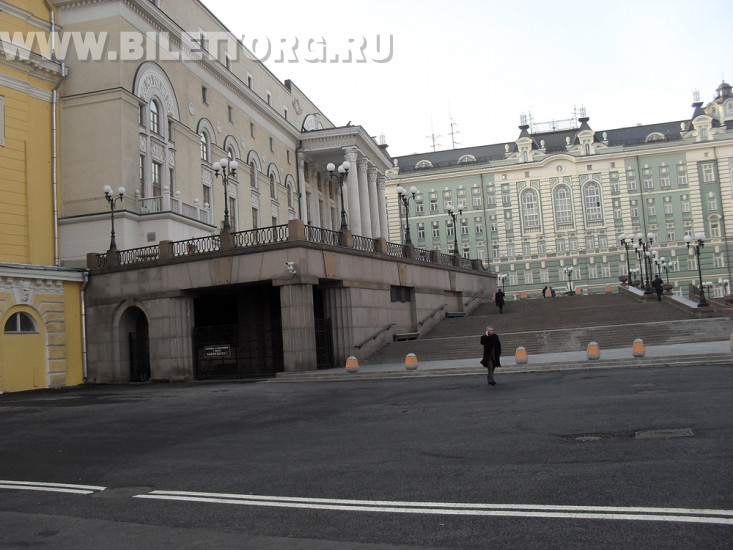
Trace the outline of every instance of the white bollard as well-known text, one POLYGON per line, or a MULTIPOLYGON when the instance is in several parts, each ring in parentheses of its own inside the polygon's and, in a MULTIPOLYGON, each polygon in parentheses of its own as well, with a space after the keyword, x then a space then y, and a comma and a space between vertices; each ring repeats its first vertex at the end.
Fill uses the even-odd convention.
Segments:
POLYGON ((411 371, 416 370, 419 366, 417 357, 414 353, 410 353, 406 356, 404 365, 406 370, 411 371))
POLYGON ((587 358, 590 360, 596 360, 600 358, 600 347, 598 343, 593 341, 588 344, 587 349, 587 358))
POLYGON ((345 368, 347 372, 352 373, 358 372, 359 367, 359 363, 357 358, 355 356, 351 356, 347 359, 345 368))

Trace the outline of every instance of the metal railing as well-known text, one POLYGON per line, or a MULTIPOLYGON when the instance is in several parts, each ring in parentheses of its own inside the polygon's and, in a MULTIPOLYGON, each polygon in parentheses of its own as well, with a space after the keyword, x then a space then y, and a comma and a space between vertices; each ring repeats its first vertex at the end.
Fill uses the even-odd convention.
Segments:
POLYGON ((246 247, 271 244, 279 242, 286 242, 289 236, 287 224, 232 233, 232 240, 235 247, 246 247))
POLYGON ((418 326, 422 326, 423 325, 430 319, 436 315, 441 311, 447 307, 447 304, 443 304, 431 312, 429 315, 419 322, 418 321, 418 326))
POLYGON ((371 341, 374 340, 383 333, 391 329, 397 323, 391 323, 378 331, 374 335, 360 343, 355 346, 356 349, 361 349, 365 345, 371 341))
POLYGON ((440 255, 440 259, 439 263, 440 265, 449 266, 454 266, 454 255, 452 254, 441 253, 440 255))
POLYGON ((432 261, 432 251, 430 250, 419 248, 414 248, 414 259, 418 261, 429 263, 432 261))
POLYGON ((125 265, 157 261, 160 256, 160 249, 158 244, 150 246, 133 249, 124 250, 118 252, 119 256, 119 265, 125 265))
POLYGON ((305 226, 305 240, 311 242, 335 246, 345 246, 344 237, 342 232, 310 226, 305 226))
POLYGON ((397 243, 387 242, 387 254, 391 256, 404 258, 407 257, 407 246, 397 243))
POLYGON ((203 237, 173 242, 171 244, 171 255, 175 257, 181 256, 192 255, 216 251, 220 249, 221 245, 220 237, 217 235, 212 236, 203 237))
POLYGON ((377 246, 377 239, 375 239, 357 235, 353 235, 353 248, 357 250, 376 253, 378 251, 377 246))

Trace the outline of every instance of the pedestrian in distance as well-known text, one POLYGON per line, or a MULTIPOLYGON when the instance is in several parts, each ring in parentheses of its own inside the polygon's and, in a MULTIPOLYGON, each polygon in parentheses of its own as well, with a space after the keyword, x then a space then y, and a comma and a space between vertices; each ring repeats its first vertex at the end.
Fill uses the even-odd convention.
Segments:
POLYGON ((496 385, 493 374, 496 367, 500 367, 501 344, 498 335, 494 333, 493 326, 488 326, 485 332, 481 337, 480 341, 483 348, 483 355, 481 363, 484 367, 488 369, 487 379, 488 385, 496 385))
POLYGON ((495 294, 495 303, 497 308, 498 306, 501 315, 502 312, 503 314, 503 309, 505 302, 505 296, 504 292, 500 289, 497 289, 496 293, 495 294))
POLYGON ((548 289, 548 287, 546 284, 542 290, 542 297, 545 298, 546 298, 546 294, 548 289))
POLYGON ((555 298, 556 294, 556 292, 554 288, 552 287, 550 287, 551 297, 554 298, 555 298))
POLYGON ((653 288, 657 295, 658 301, 662 302, 663 285, 663 281, 658 275, 652 282, 651 284, 653 288))

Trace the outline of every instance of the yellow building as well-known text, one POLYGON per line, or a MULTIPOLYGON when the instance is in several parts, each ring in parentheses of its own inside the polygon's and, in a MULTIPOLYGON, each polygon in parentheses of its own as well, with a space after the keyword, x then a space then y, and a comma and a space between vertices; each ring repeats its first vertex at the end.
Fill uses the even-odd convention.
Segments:
POLYGON ((81 384, 83 380, 82 294, 84 279, 84 271, 61 267, 58 250, 57 199, 61 184, 57 179, 57 89, 64 76, 65 68, 55 60, 53 35, 55 16, 43 0, 0 0, 0 393, 81 384))

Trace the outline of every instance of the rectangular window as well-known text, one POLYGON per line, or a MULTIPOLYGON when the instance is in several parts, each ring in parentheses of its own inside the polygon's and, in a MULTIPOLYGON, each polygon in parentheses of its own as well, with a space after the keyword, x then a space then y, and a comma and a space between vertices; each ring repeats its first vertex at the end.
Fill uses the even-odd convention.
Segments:
POLYGON ((233 110, 232 106, 228 106, 227 109, 228 116, 228 120, 229 122, 233 122, 233 110))
POLYGON ((452 221, 448 221, 447 223, 446 221, 447 236, 452 237, 454 236, 454 227, 452 221))
POLYGON ((479 195, 474 195, 472 198, 472 204, 474 208, 478 208, 481 207, 481 196, 479 195))
POLYGON ((670 178, 668 173, 663 173, 665 174, 660 175, 660 187, 663 188, 668 188, 671 186, 670 182, 670 178))
POLYGON ((507 206, 511 205, 511 196, 509 192, 510 191, 502 191, 502 205, 507 206))
POLYGON ((415 202, 415 207, 416 213, 423 213, 424 211, 424 204, 422 200, 420 200, 415 202))
POLYGON ((578 249, 578 240, 576 237, 573 237, 569 238, 568 243, 569 244, 568 249, 571 251, 577 251, 578 249))
POLYGON ((169 187, 169 192, 171 196, 175 196, 175 172, 173 168, 169 168, 169 179, 168 183, 169 187))
POLYGON ((559 252, 564 252, 566 248, 566 244, 564 239, 557 239, 556 242, 556 251, 559 252))
POLYGON ((714 268, 721 268, 725 267, 724 260, 722 254, 717 253, 713 255, 713 264, 714 268))
POLYGON ((513 231, 513 220, 509 219, 508 219, 506 220, 505 221, 505 230, 508 231, 513 231))
POLYGON ((682 186, 686 186, 688 183, 687 173, 683 167, 681 169, 679 168, 678 167, 677 178, 678 185, 682 186))
POLYGON ((430 201, 430 211, 432 212, 436 212, 438 211, 438 207, 437 198, 432 198, 431 196, 430 201))
POLYGON ((287 107, 283 107, 284 120, 285 118, 286 122, 288 119, 289 111, 287 107))
POLYGON ((144 155, 139 155, 139 168, 138 172, 139 176, 139 186, 140 196, 144 198, 145 176, 145 163, 146 159, 144 155))
POLYGON ((718 204, 717 197, 713 196, 708 198, 708 209, 714 211, 718 209, 718 204))
POLYGON ((157 162, 153 162, 152 165, 152 175, 151 173, 153 197, 160 197, 162 194, 161 177, 161 173, 162 165, 157 162))
POLYGON ((610 264, 606 263, 605 263, 601 265, 601 276, 605 278, 610 278, 611 276, 611 268, 610 264))
POLYGON ((205 104, 208 104, 208 89, 204 86, 202 86, 201 91, 202 102, 205 104))
POLYGON ((604 249, 608 248, 608 244, 607 235, 603 234, 602 234, 598 236, 598 247, 602 249, 604 249))
POLYGON ((507 256, 510 257, 514 257, 515 255, 515 248, 513 244, 509 244, 508 246, 507 244, 507 256))
POLYGON ((653 185, 653 180, 651 176, 645 176, 644 179, 644 186, 645 190, 653 190, 654 186, 653 185))
POLYGON ((418 239, 420 240, 424 240, 425 238, 425 228, 424 224, 418 224, 418 239))
POLYGON ((638 218, 639 214, 638 211, 638 207, 634 201, 630 206, 630 216, 633 218, 638 218))
POLYGON ((523 242, 522 245, 522 252, 523 256, 530 256, 531 254, 531 243, 527 242, 523 242))
POLYGON ((236 231, 237 225, 237 214, 236 199, 231 197, 230 196, 229 201, 230 227, 232 231, 236 231))
POLYGON ((664 212, 666 215, 670 215, 673 214, 673 204, 669 202, 665 202, 667 203, 664 203, 664 212))
POLYGON ((439 226, 438 222, 433 222, 432 227, 432 234, 434 239, 436 239, 440 237, 440 233, 439 226))
POLYGON ((585 237, 586 249, 594 249, 595 247, 595 241, 594 236, 590 235, 589 235, 585 237))
POLYGON ((250 134, 252 138, 255 138, 255 124, 252 122, 250 122, 250 134))
POLYGON ((270 151, 273 152, 274 152, 274 141, 272 137, 269 138, 269 143, 270 151))
POLYGON ((270 91, 266 91, 266 101, 268 105, 271 105, 272 101, 272 95, 270 91))
POLYGON ((487 194, 486 202, 487 206, 495 206, 496 204, 496 198, 494 193, 493 192, 489 194, 487 194))
POLYGON ((525 285, 529 285, 534 284, 533 270, 525 270, 524 273, 524 283, 525 285))
POLYGON ((231 70, 232 63, 232 59, 230 55, 229 54, 225 54, 225 68, 226 66, 227 70, 231 70))
POLYGON ((714 167, 713 163, 706 163, 702 165, 703 178, 703 182, 707 183, 714 181, 714 167))
POLYGON ((647 212, 649 216, 655 216, 656 214, 656 208, 654 203, 652 202, 648 204, 647 208, 647 212))
POLYGON ((542 255, 546 254, 546 246, 545 241, 538 241, 537 244, 537 248, 538 254, 542 255))
POLYGON ((690 213, 691 209, 690 206, 690 202, 687 200, 685 200, 681 202, 681 208, 683 213, 690 213))
POLYGON ((253 229, 257 229, 259 227, 258 218, 258 209, 254 207, 253 206, 251 210, 252 220, 252 225, 253 229))
POLYGON ((598 272, 597 265, 595 264, 589 264, 588 267, 588 278, 591 279, 597 279, 598 277, 598 272))
POLYGON ((609 176, 610 178, 610 182, 611 192, 614 193, 618 193, 619 191, 619 176, 618 172, 610 172, 609 176))
POLYGON ((635 173, 634 171, 629 171, 631 172, 627 172, 627 190, 630 191, 635 191, 637 188, 635 173))
POLYGON ((667 229, 667 242, 672 242, 676 241, 676 231, 673 229, 667 229))
POLYGON ((247 73, 247 87, 250 89, 254 88, 253 87, 253 76, 249 73, 247 73))
POLYGON ((493 243, 492 246, 492 258, 496 259, 500 257, 500 248, 498 243, 493 243))
POLYGON ((474 222, 475 232, 476 235, 482 235, 483 233, 483 225, 482 218, 475 218, 474 222))
POLYGON ((466 210, 466 198, 464 197, 459 197, 458 200, 457 208, 460 210, 466 210))
POLYGON ((614 207, 614 219, 617 220, 621 220, 622 218, 622 211, 620 207, 616 207, 615 209, 614 207))
POLYGON ((469 234, 468 221, 468 220, 469 219, 465 218, 461 220, 461 235, 467 235, 469 234))

